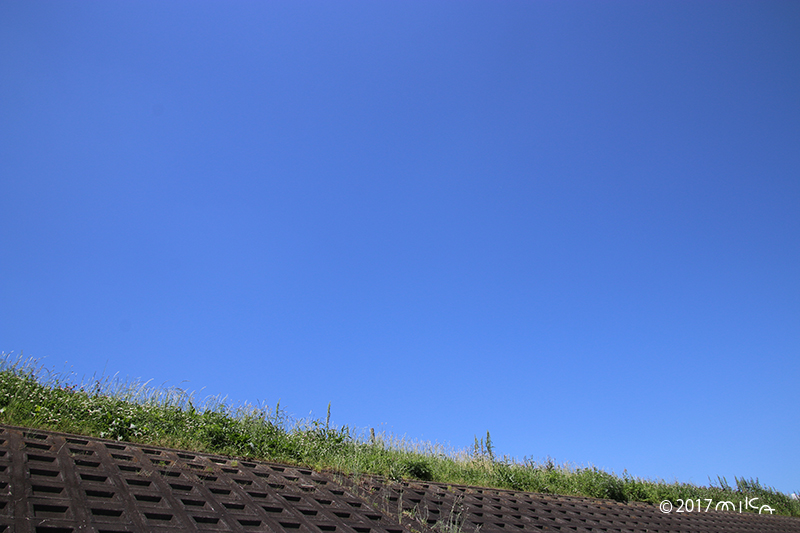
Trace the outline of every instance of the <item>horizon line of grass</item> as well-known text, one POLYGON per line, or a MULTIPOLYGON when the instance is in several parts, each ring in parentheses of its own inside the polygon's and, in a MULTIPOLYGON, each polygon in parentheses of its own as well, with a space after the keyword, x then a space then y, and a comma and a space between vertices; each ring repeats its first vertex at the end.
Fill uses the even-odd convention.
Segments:
POLYGON ((489 433, 469 450, 453 450, 437 444, 400 439, 390 435, 360 432, 347 426, 333 427, 330 423, 330 404, 326 420, 291 418, 278 404, 274 409, 247 404, 235 406, 215 397, 198 404, 192 395, 179 388, 156 388, 140 382, 128 382, 106 377, 78 383, 69 381, 64 375, 48 370, 35 359, 12 358, 10 354, 0 353, 0 423, 168 447, 294 464, 349 475, 376 475, 395 480, 408 479, 562 495, 582 496, 657 504, 662 501, 730 501, 746 497, 759 499, 758 506, 767 505, 778 514, 800 517, 800 501, 760 483, 757 479, 736 478, 734 487, 722 476, 707 486, 634 477, 624 471, 621 477, 594 467, 559 465, 549 458, 540 463, 527 459, 521 462, 509 457, 496 457, 489 433))

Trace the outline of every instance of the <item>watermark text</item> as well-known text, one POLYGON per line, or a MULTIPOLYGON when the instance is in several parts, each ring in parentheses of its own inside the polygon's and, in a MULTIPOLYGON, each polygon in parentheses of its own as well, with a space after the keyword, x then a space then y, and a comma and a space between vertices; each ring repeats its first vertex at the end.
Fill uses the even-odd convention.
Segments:
POLYGON ((701 499, 677 499, 675 504, 669 500, 664 500, 660 503, 659 507, 662 513, 668 514, 673 512, 678 513, 707 512, 712 509, 718 511, 738 511, 740 513, 752 510, 758 512, 758 514, 767 513, 772 514, 775 510, 770 506, 765 504, 760 506, 756 504, 758 497, 754 498, 745 497, 745 502, 739 501, 738 505, 732 501, 719 501, 715 503, 713 499, 709 498, 701 499))

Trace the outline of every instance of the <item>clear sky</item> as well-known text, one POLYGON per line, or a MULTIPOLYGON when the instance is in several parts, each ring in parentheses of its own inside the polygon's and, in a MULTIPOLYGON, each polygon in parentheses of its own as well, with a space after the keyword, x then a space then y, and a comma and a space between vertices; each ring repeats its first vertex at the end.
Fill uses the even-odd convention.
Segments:
POLYGON ((0 350, 39 358, 46 366, 88 377, 103 372, 252 403, 280 404, 295 416, 323 416, 330 401, 334 422, 464 448, 490 430, 498 454, 595 466, 618 473, 704 484, 718 476, 755 478, 786 493, 800 486, 800 2, 163 2, 46 2, 0 1, 0 350))

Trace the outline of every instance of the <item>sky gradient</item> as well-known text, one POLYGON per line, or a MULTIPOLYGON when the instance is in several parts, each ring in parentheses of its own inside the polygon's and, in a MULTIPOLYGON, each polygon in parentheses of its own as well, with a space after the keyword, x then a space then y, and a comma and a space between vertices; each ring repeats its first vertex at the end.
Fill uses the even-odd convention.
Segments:
POLYGON ((489 431, 500 455, 596 466, 620 474, 704 484, 718 476, 755 478, 786 493, 800 487, 800 3, 780 2, 21 2, 0 2, 0 350, 35 357, 56 370, 137 378, 241 402, 280 404, 295 416, 323 416, 330 401, 334 422, 464 448, 489 431))

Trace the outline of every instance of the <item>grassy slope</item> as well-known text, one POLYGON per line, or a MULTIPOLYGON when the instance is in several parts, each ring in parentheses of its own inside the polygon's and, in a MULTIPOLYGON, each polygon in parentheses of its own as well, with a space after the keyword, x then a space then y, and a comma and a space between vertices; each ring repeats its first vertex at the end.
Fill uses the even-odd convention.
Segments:
POLYGON ((291 422, 279 408, 273 410, 251 406, 234 407, 217 400, 196 406, 192 397, 179 389, 158 389, 106 380, 77 385, 47 372, 32 361, 12 360, 5 354, 0 360, 0 423, 81 434, 141 443, 290 463, 350 474, 375 474, 395 479, 405 478, 566 495, 578 495, 658 504, 661 500, 671 500, 677 508, 678 500, 725 501, 741 502, 746 497, 758 497, 758 505, 769 504, 777 514, 800 516, 800 502, 755 481, 736 478, 736 486, 731 488, 723 478, 717 486, 702 487, 683 483, 645 480, 625 474, 620 477, 595 468, 578 468, 556 465, 551 460, 541 464, 496 458, 488 435, 486 441, 476 441, 475 449, 468 452, 447 452, 433 445, 398 441, 384 436, 365 438, 347 427, 335 428, 320 420, 291 422))

